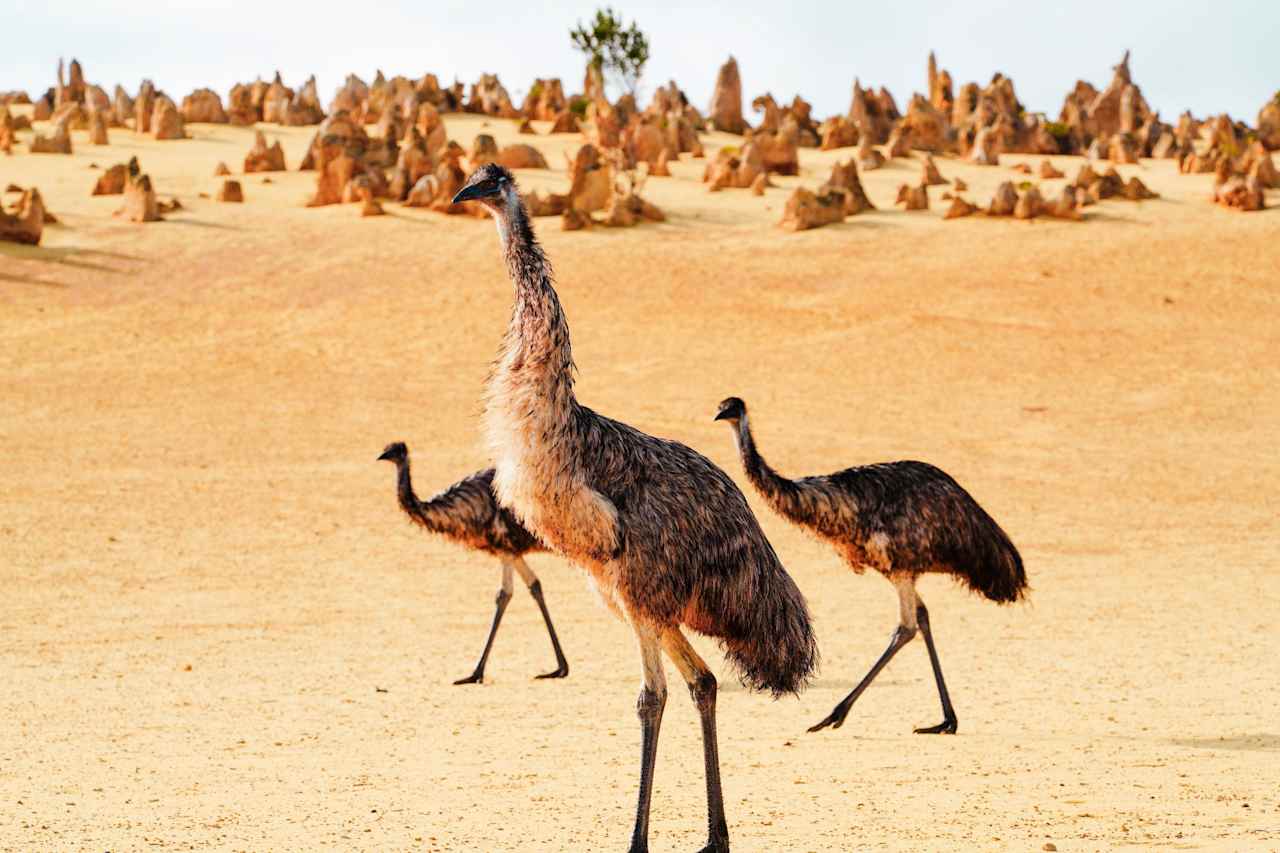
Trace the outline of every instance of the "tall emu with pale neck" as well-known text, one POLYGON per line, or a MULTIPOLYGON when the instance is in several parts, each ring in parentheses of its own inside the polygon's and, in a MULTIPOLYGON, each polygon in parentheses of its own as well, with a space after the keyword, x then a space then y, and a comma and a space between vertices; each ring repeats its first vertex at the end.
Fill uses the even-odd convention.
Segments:
POLYGON ((378 459, 394 462, 397 469, 397 491, 400 507, 411 521, 427 530, 465 546, 498 557, 502 567, 502 581, 496 600, 496 608, 483 650, 472 674, 456 681, 455 685, 480 683, 504 612, 513 594, 513 574, 519 574, 538 606, 546 626, 557 662, 556 670, 539 675, 538 679, 563 678, 569 674, 569 669, 544 599, 540 581, 524 559, 524 554, 546 550, 536 538, 527 531, 510 512, 498 504, 492 491, 493 469, 487 469, 468 476, 427 501, 421 501, 415 493, 411 478, 409 454, 405 444, 397 442, 387 446, 378 459))
POLYGON ((488 388, 484 421, 496 468, 496 495, 543 541, 584 568, 617 613, 627 619, 637 635, 644 681, 637 705, 642 737, 639 798, 630 851, 647 851, 650 798, 659 729, 667 694, 662 655, 668 656, 685 679, 701 719, 708 807, 708 841, 703 853, 723 853, 730 850, 720 782, 715 713, 717 680, 682 632, 682 626, 717 639, 747 686, 779 695, 799 691, 813 671, 817 654, 806 603, 774 552, 742 494, 729 476, 702 455, 677 442, 656 438, 594 412, 576 400, 569 329, 554 286, 551 266, 539 245, 511 174, 492 163, 477 170, 453 201, 480 201, 495 218, 515 295, 513 311, 488 388))
POLYGON ((721 402, 716 419, 731 423, 747 478, 775 511, 833 545, 856 573, 872 567, 893 583, 899 596, 900 620, 888 647, 859 684, 812 731, 841 726, 853 704, 898 651, 920 632, 924 636, 945 719, 935 726, 914 729, 919 734, 955 733, 959 723, 945 684, 926 608, 915 588, 919 575, 927 573, 951 574, 979 594, 1000 604, 1020 600, 1028 587, 1020 554, 1002 529, 954 479, 936 467, 912 460, 853 467, 829 475, 787 479, 777 474, 759 454, 752 435, 745 403, 735 396, 721 402))

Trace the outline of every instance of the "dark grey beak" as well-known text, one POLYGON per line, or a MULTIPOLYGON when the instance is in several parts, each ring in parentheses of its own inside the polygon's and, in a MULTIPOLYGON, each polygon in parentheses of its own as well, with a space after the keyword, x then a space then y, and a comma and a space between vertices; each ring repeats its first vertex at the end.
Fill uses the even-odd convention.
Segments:
POLYGON ((452 203, 456 204, 464 201, 473 200, 483 197, 486 193, 480 184, 463 187, 452 199, 452 203))
POLYGON ((716 421, 726 420, 730 419, 730 416, 728 410, 723 410, 716 415, 713 420, 716 421))
POLYGON ((378 456, 376 461, 392 460, 392 452, 388 450, 378 456))

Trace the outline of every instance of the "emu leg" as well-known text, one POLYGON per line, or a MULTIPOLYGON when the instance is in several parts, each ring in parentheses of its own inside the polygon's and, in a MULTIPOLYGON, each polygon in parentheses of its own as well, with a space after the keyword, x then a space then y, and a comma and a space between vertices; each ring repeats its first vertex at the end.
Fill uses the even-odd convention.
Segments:
POLYGON ((563 678, 569 675, 569 666, 563 652, 543 596, 540 581, 522 558, 518 557, 513 561, 515 569, 521 575, 540 610, 550 637, 557 662, 557 668, 553 671, 538 675, 537 679, 563 678))
POLYGON ((720 772, 715 714, 717 683, 713 674, 680 631, 673 628, 662 635, 663 647, 684 676, 700 716, 703 742, 707 799, 708 843, 699 853, 730 853, 729 839, 724 809, 720 772))
POLYGON ((642 742, 640 783, 635 822, 629 853, 648 853, 648 834, 652 784, 660 726, 667 695, 666 682, 661 660, 661 651, 657 636, 650 629, 637 625, 636 630, 640 646, 644 683, 637 701, 637 712, 641 726, 642 742))
POLYGON ((512 596, 512 567, 504 561, 503 568, 502 585, 496 597, 496 608, 484 648, 473 672, 470 676, 454 681, 454 685, 474 684, 482 682, 486 665, 504 612, 512 596))
POLYGON ((916 631, 914 627, 899 625, 896 629, 887 648, 860 682, 833 710, 825 719, 808 729, 809 732, 816 732, 828 727, 837 728, 841 727, 849 711, 854 703, 899 650, 915 636, 916 631))
POLYGON ((945 684, 931 630, 928 612, 924 604, 920 602, 916 612, 917 620, 927 647, 944 714, 944 721, 934 726, 914 729, 916 734, 956 734, 958 727, 958 721, 945 684))

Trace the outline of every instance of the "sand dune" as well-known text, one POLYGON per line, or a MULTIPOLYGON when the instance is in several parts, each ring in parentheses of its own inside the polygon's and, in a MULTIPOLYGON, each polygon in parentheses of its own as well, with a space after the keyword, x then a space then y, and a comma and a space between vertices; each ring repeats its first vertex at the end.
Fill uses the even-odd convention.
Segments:
MULTIPOLYGON (((37 185, 58 219, 38 248, 0 244, 0 574, 8 598, 0 619, 3 671, 0 848, 11 850, 227 849, 622 850, 629 836, 639 742, 633 704, 640 674, 631 632, 599 606, 579 571, 551 556, 534 557, 573 670, 566 682, 533 682, 553 660, 536 609, 522 592, 511 604, 483 686, 452 687, 478 654, 499 577, 492 560, 427 538, 399 517, 390 466, 373 461, 388 440, 408 442, 422 493, 486 464, 477 435, 480 387, 508 313, 511 293, 490 223, 386 205, 390 216, 360 220, 353 205, 304 209, 314 175, 294 172, 244 177, 245 205, 204 201, 220 159, 237 172, 253 130, 191 124, 192 141, 160 143, 115 129, 107 149, 77 141, 75 155, 0 157, 0 184, 37 185), (138 154, 162 197, 178 195, 186 209, 145 227, 111 218, 119 198, 89 196, 96 170, 138 154)), ((816 185, 847 151, 802 151, 802 172, 757 198, 744 191, 705 193, 701 161, 684 160, 644 188, 670 219, 625 231, 561 232, 555 218, 539 221, 572 328, 584 403, 705 452, 743 482, 727 430, 711 421, 718 400, 733 393, 749 401, 762 450, 788 475, 894 458, 923 458, 953 473, 1022 547, 1033 589, 1028 605, 998 609, 935 577, 922 583, 961 723, 957 738, 916 738, 910 728, 938 720, 924 645, 904 650, 838 731, 806 735, 882 650, 897 617, 893 590, 877 576, 852 576, 829 548, 805 538, 753 499, 766 531, 811 602, 824 658, 820 675, 801 699, 772 702, 736 687, 711 644, 698 643, 722 677, 721 755, 735 850, 926 850, 1271 849, 1280 843, 1275 701, 1280 408, 1274 373, 1280 358, 1280 213, 1239 214, 1209 204, 1213 175, 1181 176, 1168 160, 1123 167, 1161 194, 1160 200, 1099 204, 1085 223, 941 219, 942 209, 906 214, 891 205, 898 185, 918 178, 919 162, 897 161, 862 178, 878 211, 799 235, 775 227, 791 187, 816 185)), ((702 768, 696 714, 675 690, 663 726, 651 839, 655 850, 693 849, 703 841, 702 768)), ((577 136, 535 138, 554 169, 519 174, 526 187, 561 189, 577 136)), ((1024 157, 1006 156, 998 169, 937 160, 982 202, 1024 157)), ((448 115, 449 134, 466 145, 480 130, 517 142, 514 122, 448 115)), ((266 127, 296 168, 312 129, 266 127)), ((1051 158, 1070 177, 1082 160, 1051 158)))

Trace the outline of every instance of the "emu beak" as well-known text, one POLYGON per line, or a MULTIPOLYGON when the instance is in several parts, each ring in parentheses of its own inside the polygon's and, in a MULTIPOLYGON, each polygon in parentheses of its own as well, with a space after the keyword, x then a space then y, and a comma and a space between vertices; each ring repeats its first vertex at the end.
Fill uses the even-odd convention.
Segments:
POLYGON ((456 204, 464 201, 473 200, 483 197, 485 194, 480 185, 475 185, 465 186, 452 198, 452 203, 456 204))
POLYGON ((726 420, 730 418, 729 417, 726 411, 721 411, 717 413, 713 420, 716 421, 726 420))
POLYGON ((390 451, 385 451, 378 456, 376 461, 382 461, 391 459, 391 455, 390 451))

